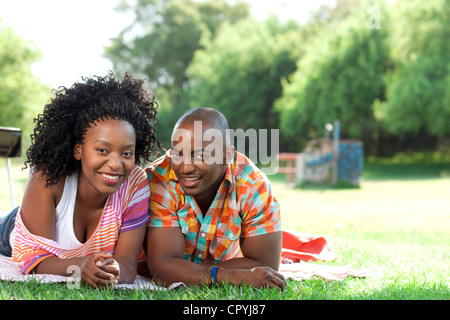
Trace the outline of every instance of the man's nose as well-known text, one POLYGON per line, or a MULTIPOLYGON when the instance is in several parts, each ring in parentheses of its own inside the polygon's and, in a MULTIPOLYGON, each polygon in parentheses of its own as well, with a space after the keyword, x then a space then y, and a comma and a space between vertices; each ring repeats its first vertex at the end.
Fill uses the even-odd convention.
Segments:
POLYGON ((188 154, 182 156, 180 164, 180 171, 187 174, 188 173, 192 173, 194 170, 195 172, 195 164, 194 164, 192 156, 188 154))

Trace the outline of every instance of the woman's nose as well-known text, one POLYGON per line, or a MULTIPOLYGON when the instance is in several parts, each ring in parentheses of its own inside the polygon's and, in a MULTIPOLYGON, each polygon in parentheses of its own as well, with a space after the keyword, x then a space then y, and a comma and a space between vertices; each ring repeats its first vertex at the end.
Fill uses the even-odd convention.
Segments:
POLYGON ((114 170, 120 169, 122 166, 122 161, 119 155, 115 153, 111 153, 107 163, 110 168, 114 170))

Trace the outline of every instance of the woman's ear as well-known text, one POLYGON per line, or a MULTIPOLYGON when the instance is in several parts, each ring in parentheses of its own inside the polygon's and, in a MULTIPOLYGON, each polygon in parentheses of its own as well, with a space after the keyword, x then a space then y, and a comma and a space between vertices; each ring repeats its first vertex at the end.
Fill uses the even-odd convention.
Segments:
POLYGON ((82 145, 81 143, 77 143, 76 145, 75 143, 73 154, 74 158, 79 161, 80 159, 81 161, 82 149, 82 145))

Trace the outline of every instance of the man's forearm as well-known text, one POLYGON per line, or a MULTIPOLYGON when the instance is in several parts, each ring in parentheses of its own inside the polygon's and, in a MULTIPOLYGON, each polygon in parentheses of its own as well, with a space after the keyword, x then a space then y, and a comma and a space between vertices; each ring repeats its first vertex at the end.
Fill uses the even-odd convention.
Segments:
POLYGON ((215 265, 223 268, 230 269, 250 269, 255 267, 259 267, 263 266, 270 267, 275 270, 278 270, 278 264, 277 266, 268 264, 259 260, 246 257, 238 257, 240 258, 235 258, 224 261, 217 264, 208 264, 211 266, 215 265))
POLYGON ((188 285, 201 285, 205 280, 208 274, 209 266, 204 264, 199 264, 179 258, 168 257, 158 263, 158 265, 149 264, 150 272, 156 282, 160 283, 163 285, 167 286, 177 282, 182 282, 188 285))
POLYGON ((243 257, 232 259, 216 264, 204 263, 200 264, 182 259, 178 258, 169 258, 164 262, 160 264, 160 268, 154 267, 150 270, 156 282, 160 283, 166 286, 176 282, 182 282, 188 285, 200 285, 208 281, 209 272, 211 267, 216 266, 223 268, 217 272, 217 283, 227 283, 240 285, 250 271, 250 269, 257 267, 268 267, 259 261, 243 257))

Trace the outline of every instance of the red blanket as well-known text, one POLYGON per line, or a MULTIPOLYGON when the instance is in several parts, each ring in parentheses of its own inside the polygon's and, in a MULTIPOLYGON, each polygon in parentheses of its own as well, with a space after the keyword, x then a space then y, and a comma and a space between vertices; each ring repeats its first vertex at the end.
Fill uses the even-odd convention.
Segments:
POLYGON ((281 257, 282 263, 286 262, 315 261, 319 260, 324 261, 332 261, 337 259, 337 255, 331 250, 325 238, 321 236, 317 235, 293 231, 283 231, 283 243, 281 257))
POLYGON ((291 231, 283 231, 283 243, 281 257, 281 263, 279 267, 279 272, 283 274, 285 278, 290 278, 296 280, 300 280, 309 279, 313 277, 320 277, 327 280, 341 280, 350 276, 355 277, 366 277, 372 274, 369 270, 363 269, 355 269, 349 266, 334 266, 312 263, 308 263, 308 261, 332 261, 337 259, 337 255, 332 251, 324 237, 317 235, 291 231))

